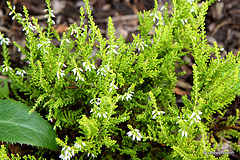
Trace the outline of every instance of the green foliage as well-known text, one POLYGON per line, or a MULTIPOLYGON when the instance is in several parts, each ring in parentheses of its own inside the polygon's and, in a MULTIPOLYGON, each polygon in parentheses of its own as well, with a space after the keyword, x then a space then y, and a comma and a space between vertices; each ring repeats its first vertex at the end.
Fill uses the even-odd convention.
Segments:
MULTIPOLYGON (((210 145, 211 133, 210 129, 215 120, 212 114, 219 112, 232 102, 239 91, 239 58, 230 53, 224 58, 220 56, 220 48, 215 44, 213 48, 207 44, 204 25, 205 15, 210 4, 214 2, 213 0, 205 1, 200 7, 195 0, 172 0, 173 12, 168 16, 167 3, 163 9, 158 10, 157 0, 154 10, 139 13, 139 35, 133 35, 133 43, 126 43, 123 37, 116 38, 112 19, 109 16, 107 38, 103 37, 92 17, 89 2, 85 0, 85 9, 80 8, 80 24, 73 24, 68 28, 68 32, 60 35, 53 28, 54 22, 49 0, 46 0, 47 6, 48 26, 44 29, 38 24, 38 20, 33 17, 30 22, 27 9, 23 6, 24 16, 16 12, 14 7, 8 3, 14 18, 22 25, 26 35, 26 48, 13 42, 25 56, 25 62, 29 63, 26 69, 11 68, 7 48, 8 41, 0 33, 4 59, 3 72, 7 74, 12 81, 11 86, 17 98, 32 107, 32 113, 36 110, 44 113, 47 119, 54 122, 54 129, 59 131, 66 128, 75 133, 74 139, 66 137, 64 141, 57 137, 56 142, 62 149, 60 159, 69 159, 77 154, 81 158, 88 156, 92 158, 99 156, 103 159, 119 159, 123 156, 133 159, 156 159, 163 158, 170 159, 174 158, 181 159, 216 159, 212 154, 203 154, 215 151, 218 145, 210 145), (177 78, 175 71, 177 62, 184 63, 181 58, 191 52, 196 62, 193 66, 193 86, 190 99, 186 95, 182 97, 184 106, 180 108, 176 104, 176 98, 173 90, 176 86, 177 78), (55 37, 61 44, 57 47, 51 42, 55 37), (216 59, 210 59, 210 53, 215 53, 216 59), (93 48, 97 48, 97 54, 93 55, 93 48), (18 95, 19 92, 23 92, 25 97, 18 95), (101 59, 101 64, 97 64, 97 59, 101 59), (83 23, 85 19, 89 19, 87 23, 83 23), (151 30, 155 32, 150 36, 151 30)), ((222 134, 239 138, 235 131, 226 127, 222 134)), ((238 121, 238 116, 228 118, 226 126, 233 126, 238 121)), ((233 148, 239 152, 238 144, 233 144, 233 148)), ((225 159, 229 156, 225 154, 220 159, 225 159)), ((218 143, 215 139, 212 143, 218 143)))
POLYGON ((6 98, 10 95, 9 94, 8 79, 2 78, 0 78, 0 98, 6 98))
POLYGON ((15 101, 9 100, 0 100, 0 140, 6 142, 15 143, 28 144, 36 146, 45 147, 51 149, 57 150, 57 145, 55 141, 56 136, 57 137, 56 133, 52 130, 52 128, 39 114, 35 112, 29 114, 30 108, 27 106, 21 103, 15 101))

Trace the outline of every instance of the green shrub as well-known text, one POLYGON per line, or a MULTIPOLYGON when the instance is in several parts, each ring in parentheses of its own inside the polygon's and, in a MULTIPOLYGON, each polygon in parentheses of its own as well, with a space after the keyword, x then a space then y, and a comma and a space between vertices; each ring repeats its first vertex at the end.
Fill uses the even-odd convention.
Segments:
MULTIPOLYGON (((199 5, 193 0, 172 0, 173 12, 169 17, 166 4, 160 11, 156 1, 154 10, 139 13, 139 35, 133 35, 133 43, 126 43, 124 37, 116 38, 111 16, 109 17, 107 38, 103 37, 100 30, 94 22, 88 2, 85 0, 86 6, 80 10, 80 24, 74 24, 69 27, 68 32, 58 35, 54 30, 53 13, 51 9, 49 0, 46 0, 47 6, 48 26, 45 28, 39 27, 38 20, 33 17, 31 22, 27 10, 24 6, 24 16, 16 12, 14 7, 8 2, 11 13, 22 25, 26 35, 26 48, 14 43, 25 56, 24 61, 29 65, 25 68, 11 68, 7 49, 8 39, 1 34, 2 53, 5 59, 2 72, 8 75, 11 80, 11 87, 17 99, 32 107, 31 112, 38 111, 44 113, 45 118, 54 122, 54 129, 58 131, 67 128, 76 135, 73 140, 67 134, 65 140, 56 137, 56 141, 62 149, 59 153, 60 159, 69 159, 75 156, 82 159, 88 156, 92 158, 97 157, 104 159, 118 159, 122 157, 136 159, 216 159, 211 153, 217 149, 217 141, 213 140, 209 129, 215 122, 213 114, 221 111, 231 103, 239 92, 238 84, 239 58, 230 53, 223 59, 220 54, 220 49, 216 44, 211 48, 207 43, 204 25, 205 16, 208 8, 215 0, 208 0, 199 5), (173 90, 176 86, 177 78, 175 71, 177 62, 184 62, 180 59, 189 53, 196 59, 193 68, 193 86, 190 99, 185 94, 182 98, 183 107, 177 106, 175 94, 173 90), (60 43, 59 47, 52 43, 53 38, 57 38, 60 43), (210 59, 210 53, 215 53, 216 59, 210 59), (99 49, 93 57, 93 47, 99 49), (102 60, 101 64, 97 65, 98 58, 102 60), (25 97, 21 97, 18 93, 24 93, 25 97), (88 23, 84 24, 85 18, 88 18, 88 23), (154 29, 154 35, 148 34, 154 29)), ((239 134, 234 134, 234 130, 225 129, 222 133, 239 138, 239 134)), ((227 126, 235 125, 238 118, 238 114, 229 120, 227 126)), ((234 149, 239 152, 239 145, 233 144, 234 149)), ((229 155, 225 153, 220 159, 226 159, 229 155)), ((4 153, 4 146, 0 151, 4 153)))

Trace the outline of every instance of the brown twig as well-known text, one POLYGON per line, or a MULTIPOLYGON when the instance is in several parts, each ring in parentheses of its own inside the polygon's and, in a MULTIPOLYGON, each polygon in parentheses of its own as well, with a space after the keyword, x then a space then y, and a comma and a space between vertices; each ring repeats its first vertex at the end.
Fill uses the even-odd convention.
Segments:
POLYGON ((213 31, 211 35, 213 35, 211 36, 215 35, 216 32, 222 27, 229 24, 233 24, 233 22, 231 21, 223 21, 223 22, 217 25, 213 31))

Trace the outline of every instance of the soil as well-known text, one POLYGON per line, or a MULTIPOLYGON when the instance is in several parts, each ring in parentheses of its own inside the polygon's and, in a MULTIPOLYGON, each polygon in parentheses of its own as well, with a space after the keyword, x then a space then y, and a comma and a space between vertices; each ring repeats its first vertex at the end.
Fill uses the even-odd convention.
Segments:
MULTIPOLYGON (((224 56, 229 52, 233 52, 236 56, 240 50, 240 0, 221 0, 211 6, 206 17, 206 29, 207 39, 210 45, 213 45, 214 41, 224 48, 221 54, 224 56)), ((117 36, 122 35, 128 43, 132 41, 132 33, 138 33, 137 29, 138 25, 137 16, 137 12, 145 10, 151 10, 154 6, 154 0, 91 0, 90 2, 96 24, 99 26, 103 34, 106 34, 107 17, 112 15, 115 26, 117 36)), ((6 4, 6 0, 0 0, 0 31, 6 35, 11 41, 9 48, 10 56, 11 66, 21 68, 26 64, 21 61, 22 56, 12 42, 14 41, 23 46, 26 44, 24 32, 23 34, 21 25, 19 24, 9 16, 9 10, 6 4)), ((56 23, 54 27, 59 34, 66 31, 70 24, 75 23, 73 22, 79 23, 80 19, 79 8, 85 4, 81 0, 52 0, 51 2, 55 17, 56 23)), ((16 6, 16 11, 22 13, 22 6, 25 5, 28 9, 30 16, 33 16, 38 19, 41 26, 44 27, 47 25, 45 21, 44 12, 43 12, 46 7, 44 0, 12 0, 12 5, 16 6)), ((177 104, 181 107, 181 96, 185 94, 189 95, 192 87, 192 65, 194 62, 193 58, 183 57, 189 63, 178 69, 186 71, 186 75, 178 77, 178 82, 175 91, 177 99, 177 104)), ((226 115, 220 120, 224 121, 229 115, 235 115, 236 109, 240 109, 240 98, 237 96, 234 102, 231 103, 227 109, 226 115)), ((22 155, 28 150, 28 153, 34 152, 33 148, 26 146, 15 145, 9 145, 9 153, 18 153, 22 155)), ((225 127, 215 123, 215 127, 211 129, 217 133, 225 127)), ((240 159, 239 153, 235 152, 229 156, 232 159, 240 159)), ((236 139, 224 139, 225 142, 233 141, 240 145, 240 140, 236 139)), ((171 0, 158 0, 161 7, 166 2, 171 3, 171 0)), ((3 58, 0 50, 0 64, 2 66, 3 58)), ((238 131, 240 130, 240 126, 233 126, 232 128, 238 131)), ((224 147, 229 148, 231 147, 226 143, 224 147)), ((218 117, 217 113, 215 116, 218 117)), ((171 10, 171 5, 169 7, 171 10)))

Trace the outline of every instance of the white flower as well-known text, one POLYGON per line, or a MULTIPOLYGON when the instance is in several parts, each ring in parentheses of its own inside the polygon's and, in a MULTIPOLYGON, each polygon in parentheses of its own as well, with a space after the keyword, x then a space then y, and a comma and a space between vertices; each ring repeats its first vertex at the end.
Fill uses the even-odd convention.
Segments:
POLYGON ((106 66, 100 68, 100 69, 97 70, 97 74, 98 76, 100 72, 103 76, 106 76, 106 73, 110 71, 110 69, 108 65, 104 65, 106 66))
POLYGON ((165 114, 165 112, 164 111, 158 111, 156 112, 155 110, 152 112, 152 115, 153 115, 152 119, 155 119, 158 114, 160 116, 161 114, 165 114), (156 114, 155 114, 156 113, 156 114))
POLYGON ((190 8, 190 12, 195 12, 196 9, 197 11, 196 6, 193 5, 191 9, 190 8))
POLYGON ((188 1, 191 5, 194 1, 195 0, 187 0, 187 3, 188 1))
POLYGON ((123 101, 124 99, 124 98, 128 101, 130 98, 131 100, 134 93, 132 90, 130 93, 126 93, 123 95, 118 97, 121 98, 123 101))
POLYGON ((126 134, 130 137, 132 136, 132 140, 134 141, 136 137, 137 142, 138 141, 141 141, 141 138, 143 138, 142 135, 141 135, 139 130, 137 129, 133 130, 135 131, 130 131, 126 134))
POLYGON ((107 118, 107 114, 109 113, 101 111, 101 109, 99 107, 96 108, 97 109, 97 111, 94 111, 95 109, 92 109, 90 110, 90 113, 93 113, 95 115, 97 113, 97 117, 101 118, 103 116, 104 118, 107 118), (98 112, 98 113, 97 112, 98 112))
POLYGON ((73 33, 77 34, 77 31, 81 28, 78 27, 77 26, 74 30, 71 26, 67 28, 67 30, 71 29, 71 35, 73 35, 73 33))
MULTIPOLYGON (((158 19, 159 21, 159 13, 158 15, 159 11, 157 11, 155 12, 153 13, 155 14, 151 13, 150 16, 153 16, 153 20, 155 23, 158 19)), ((164 7, 164 6, 163 5, 163 7, 164 7)))
POLYGON ((88 64, 87 62, 83 62, 82 64, 84 68, 85 67, 86 72, 87 71, 91 71, 91 69, 96 69, 94 65, 92 64, 88 64))
POLYGON ((182 24, 184 25, 188 22, 187 19, 181 19, 182 24))
POLYGON ((188 134, 187 132, 182 130, 181 128, 178 132, 182 132, 182 137, 186 136, 187 138, 188 134))
POLYGON ((62 46, 64 43, 64 41, 68 43, 69 44, 70 43, 69 39, 63 39, 60 44, 62 46))
POLYGON ((61 64, 63 67, 67 67, 65 64, 60 62, 60 63, 58 64, 60 68, 61 64))
POLYGON ((75 155, 74 150, 69 147, 65 148, 67 147, 63 147, 62 150, 62 154, 58 157, 61 158, 63 160, 70 160, 71 157, 75 155))
POLYGON ((105 72, 106 74, 106 72, 104 68, 101 68, 97 70, 97 74, 98 76, 100 72, 103 76, 106 76, 105 72))
POLYGON ((19 70, 15 72, 17 73, 16 74, 22 77, 25 76, 23 75, 27 73, 23 70, 19 70))
MULTIPOLYGON (((199 116, 203 113, 200 111, 199 110, 197 115, 196 112, 193 112, 191 116, 190 115, 190 119, 193 119, 196 123, 200 121, 201 121, 201 117, 199 116), (194 118, 195 117, 197 118, 194 118)), ((193 121, 192 120, 190 125, 192 125, 193 121)))
POLYGON ((56 16, 52 13, 50 13, 51 17, 55 17, 56 16))
POLYGON ((8 72, 10 69, 12 72, 12 68, 7 66, 7 67, 3 64, 1 67, 3 68, 2 73, 4 72, 8 72))
POLYGON ((90 69, 89 64, 88 66, 86 62, 84 62, 82 63, 83 67, 85 67, 86 72, 87 70, 91 71, 91 67, 90 69))
POLYGON ((8 38, 4 38, 3 35, 0 34, 0 45, 4 44, 9 45, 10 41, 10 39, 8 38))
MULTIPOLYGON (((101 101, 101 99, 100 98, 96 98, 95 104, 98 106, 100 105, 101 101)), ((92 104, 93 104, 93 99, 91 99, 89 103, 92 104)))
POLYGON ((135 93, 133 92, 128 93, 126 94, 125 92, 125 97, 127 101, 130 99, 132 99, 133 94, 135 93))
POLYGON ((191 120, 195 115, 197 113, 193 112, 190 118, 191 120))
POLYGON ((100 119, 102 115, 104 118, 107 118, 107 112, 103 112, 105 113, 98 113, 97 115, 100 119))
POLYGON ((144 50, 145 47, 148 47, 148 45, 147 45, 143 42, 139 44, 138 42, 137 47, 138 51, 143 50, 144 50))
MULTIPOLYGON (((95 158, 95 156, 96 155, 92 154, 92 157, 95 158)), ((88 153, 87 157, 91 156, 90 155, 90 153, 88 153)))
MULTIPOLYGON (((55 24, 55 21, 50 19, 49 17, 47 20, 48 24, 49 23, 55 24)), ((45 17, 48 17, 48 15, 45 15, 45 17)))
POLYGON ((78 144, 77 141, 74 145, 74 147, 75 147, 81 150, 81 149, 83 145, 83 147, 87 145, 83 142, 80 143, 82 144, 78 144))
MULTIPOLYGON (((114 45, 112 51, 116 54, 118 54, 117 50, 114 48, 120 48, 116 45, 114 45)), ((110 53, 109 50, 106 54, 108 55, 110 53)), ((111 47, 110 44, 107 48, 107 49, 111 47)))
POLYGON ((16 16, 14 15, 12 18, 12 20, 14 20, 16 16))
POLYGON ((77 75, 75 81, 81 80, 84 81, 84 78, 80 75, 81 74, 79 73, 84 71, 80 68, 75 68, 71 71, 73 71, 74 75, 77 75))
POLYGON ((95 104, 99 106, 101 102, 101 99, 100 98, 96 98, 96 100, 95 104))
MULTIPOLYGON (((91 109, 90 113, 94 112, 93 111, 93 109, 91 109)), ((98 107, 95 109, 100 110, 100 108, 98 107)), ((93 114, 95 114, 97 112, 95 111, 93 114)))
POLYGON ((65 71, 61 70, 57 72, 57 78, 59 79, 61 77, 65 76, 65 72, 64 74, 65 71))
POLYGON ((188 120, 184 119, 184 114, 181 120, 181 117, 177 116, 178 120, 179 119, 176 123, 177 124, 179 124, 184 121, 184 122, 188 122, 186 121, 188 120))
POLYGON ((69 43, 70 43, 70 40, 69 39, 65 39, 66 42, 69 43))
POLYGON ((39 49, 43 46, 46 46, 44 47, 50 46, 51 43, 50 39, 45 39, 41 41, 42 42, 37 45, 37 49, 39 49))
POLYGON ((105 112, 101 114, 104 116, 102 117, 107 118, 107 112, 105 112))
POLYGON ((37 49, 41 48, 41 47, 44 45, 40 43, 37 45, 37 49))
POLYGON ((111 92, 113 88, 117 89, 119 88, 115 85, 114 84, 113 80, 110 84, 110 87, 109 92, 111 92))
POLYGON ((29 21, 28 26, 32 31, 35 31, 36 30, 36 26, 33 26, 31 22, 30 23, 29 21))
POLYGON ((88 102, 91 104, 93 104, 93 99, 92 99, 88 102))
POLYGON ((72 70, 74 73, 74 75, 79 71, 83 72, 84 71, 80 68, 75 68, 72 70))

